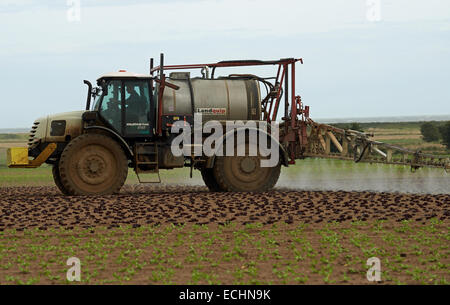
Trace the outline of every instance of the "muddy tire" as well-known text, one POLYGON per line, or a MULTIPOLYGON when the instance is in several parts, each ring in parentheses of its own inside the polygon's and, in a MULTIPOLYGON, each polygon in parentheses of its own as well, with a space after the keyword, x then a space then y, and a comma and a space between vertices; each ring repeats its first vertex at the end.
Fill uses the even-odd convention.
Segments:
MULTIPOLYGON (((261 160, 265 159, 259 155, 255 156, 250 156, 233 156, 217 157, 214 166, 214 175, 219 186, 222 190, 232 192, 262 192, 267 191, 273 188, 277 182, 281 171, 281 165, 280 161, 275 167, 261 167, 261 160)), ((248 144, 246 144, 246 150, 248 154, 248 144)))
POLYGON ((126 179, 128 171, 128 161, 126 156, 119 144, 109 137, 101 134, 90 133, 82 135, 72 140, 65 148, 59 160, 59 171, 63 188, 71 195, 103 195, 117 193, 123 185, 126 179))
POLYGON ((61 181, 58 164, 54 164, 52 168, 53 179, 54 179, 55 184, 62 194, 67 195, 69 195, 69 193, 64 187, 61 181))
POLYGON ((222 190, 216 180, 215 175, 214 177, 214 172, 212 168, 203 168, 205 169, 201 169, 201 175, 203 180, 205 184, 211 192, 218 192, 222 191, 222 190))

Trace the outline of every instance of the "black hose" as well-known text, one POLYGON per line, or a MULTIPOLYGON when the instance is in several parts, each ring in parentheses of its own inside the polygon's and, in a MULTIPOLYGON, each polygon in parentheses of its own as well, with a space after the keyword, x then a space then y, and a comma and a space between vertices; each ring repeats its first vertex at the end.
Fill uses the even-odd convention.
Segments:
MULTIPOLYGON (((355 161, 355 163, 356 163, 360 162, 363 157, 366 150, 370 144, 371 143, 367 143, 363 149, 363 150, 360 155, 355 161)), ((355 158, 356 156, 356 149, 355 151, 355 158)))

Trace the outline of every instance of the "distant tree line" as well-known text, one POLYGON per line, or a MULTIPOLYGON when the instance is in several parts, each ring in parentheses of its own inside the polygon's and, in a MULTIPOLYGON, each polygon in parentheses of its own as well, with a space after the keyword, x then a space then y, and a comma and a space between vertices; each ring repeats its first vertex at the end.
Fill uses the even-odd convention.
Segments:
POLYGON ((421 133, 424 141, 429 142, 440 141, 438 140, 442 139, 442 143, 449 149, 450 149, 450 121, 447 122, 443 124, 438 124, 434 122, 426 122, 421 125, 421 133))
POLYGON ((360 123, 356 122, 351 122, 353 123, 338 123, 332 124, 333 126, 344 129, 349 129, 362 132, 364 131, 360 123))

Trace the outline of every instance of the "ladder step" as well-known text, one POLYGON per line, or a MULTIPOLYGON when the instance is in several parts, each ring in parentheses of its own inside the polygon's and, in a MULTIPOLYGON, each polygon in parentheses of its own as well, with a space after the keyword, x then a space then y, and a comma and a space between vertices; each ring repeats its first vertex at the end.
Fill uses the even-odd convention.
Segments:
POLYGON ((159 171, 155 169, 151 169, 153 170, 139 170, 138 173, 143 174, 149 174, 158 173, 159 171))
POLYGON ((135 172, 137 176, 139 183, 161 183, 161 180, 159 172, 158 153, 158 147, 157 143, 137 143, 135 147, 136 158, 135 161, 135 172), (157 174, 157 181, 145 181, 141 179, 140 174, 157 174), (139 156, 147 156, 151 161, 139 161, 139 156), (141 165, 148 165, 152 168, 143 170, 138 167, 141 165), (150 146, 150 148, 147 147, 150 146))
POLYGON ((158 162, 154 161, 140 161, 136 162, 136 164, 158 164, 158 162))
POLYGON ((146 171, 142 172, 138 171, 137 170, 136 175, 138 179, 139 183, 146 183, 150 184, 151 183, 161 183, 161 179, 160 177, 159 170, 154 170, 156 171, 146 171), (139 173, 150 174, 157 174, 158 181, 146 181, 142 180, 139 174, 139 173))
POLYGON ((148 152, 150 151, 143 152, 139 152, 138 150, 138 154, 141 155, 157 155, 158 153, 154 151, 148 152))

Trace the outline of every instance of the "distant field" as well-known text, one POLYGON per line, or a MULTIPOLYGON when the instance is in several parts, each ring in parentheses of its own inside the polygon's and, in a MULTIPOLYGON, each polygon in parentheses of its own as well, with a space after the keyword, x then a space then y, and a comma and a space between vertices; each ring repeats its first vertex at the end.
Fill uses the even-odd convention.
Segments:
POLYGON ((0 134, 0 143, 23 142, 26 143, 28 139, 29 134, 27 133, 18 133, 16 134, 0 134))
MULTIPOLYGON (((396 129, 411 130, 420 130, 420 126, 426 121, 417 121, 415 122, 375 122, 359 123, 360 126, 365 130, 372 128, 376 128, 386 130, 396 129)), ((342 127, 346 125, 348 125, 348 123, 332 123, 334 124, 329 124, 338 127, 342 127)), ((445 121, 431 121, 438 126, 443 125, 447 122, 445 121)))

